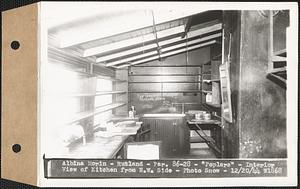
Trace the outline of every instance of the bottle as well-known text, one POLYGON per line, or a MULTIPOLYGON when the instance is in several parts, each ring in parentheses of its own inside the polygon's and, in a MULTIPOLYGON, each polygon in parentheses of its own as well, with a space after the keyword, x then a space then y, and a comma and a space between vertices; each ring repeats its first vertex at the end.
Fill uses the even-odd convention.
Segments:
POLYGON ((131 110, 133 113, 133 119, 136 115, 135 107, 133 106, 131 106, 131 110))
POLYGON ((129 118, 134 118, 133 110, 132 112, 130 109, 129 114, 129 118))
POLYGON ((212 103, 212 94, 208 93, 206 96, 206 102, 211 103, 212 103))
POLYGON ((206 120, 210 120, 211 118, 211 114, 209 112, 204 114, 204 119, 206 120))

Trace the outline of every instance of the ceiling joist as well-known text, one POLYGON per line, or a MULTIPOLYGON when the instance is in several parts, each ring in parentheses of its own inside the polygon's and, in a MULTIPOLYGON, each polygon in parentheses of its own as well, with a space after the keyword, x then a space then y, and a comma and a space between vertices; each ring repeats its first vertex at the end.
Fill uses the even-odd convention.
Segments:
MULTIPOLYGON (((174 55, 184 52, 193 50, 204 47, 210 45, 214 44, 218 41, 214 40, 211 40, 211 41, 203 43, 189 47, 181 49, 180 49, 173 51, 162 54, 161 57, 164 58, 174 55)), ((158 60, 159 58, 159 56, 157 54, 156 56, 150 57, 137 61, 129 63, 120 66, 114 67, 117 68, 121 68, 128 67, 128 66, 140 64, 145 63, 151 61, 158 60)))
MULTIPOLYGON (((181 39, 181 43, 167 47, 164 48, 162 45, 161 51, 162 53, 175 49, 186 46, 188 46, 199 43, 205 41, 213 39, 219 37, 221 37, 221 33, 216 33, 218 34, 213 34, 208 36, 196 39, 186 42, 186 40, 182 40, 181 37, 177 37, 180 39, 181 39)), ((154 48, 154 50, 146 53, 144 53, 140 55, 134 56, 127 58, 119 60, 112 62, 106 64, 106 66, 113 66, 124 63, 132 61, 138 59, 146 57, 157 54, 157 52, 154 48)))
MULTIPOLYGON (((103 62, 117 58, 130 55, 131 54, 133 54, 150 50, 157 47, 157 46, 154 42, 153 44, 145 45, 146 46, 143 45, 139 47, 119 52, 96 58, 96 62, 103 62)), ((207 28, 203 28, 195 30, 190 31, 188 34, 188 38, 191 38, 208 33, 214 32, 220 30, 222 26, 220 25, 222 24, 216 24, 207 28)), ((179 36, 177 37, 165 40, 163 39, 165 38, 160 38, 159 45, 162 46, 163 46, 178 42, 182 40, 184 40, 179 36)))
MULTIPOLYGON (((153 33, 145 35, 134 38, 132 38, 127 40, 123 40, 118 42, 112 43, 105 45, 92 48, 84 50, 83 55, 83 57, 93 56, 99 54, 108 52, 113 50, 120 49, 132 46, 137 44, 150 42, 151 41, 155 40, 155 37, 153 33)), ((157 34, 158 38, 162 38, 168 36, 178 34, 183 32, 184 31, 184 27, 182 24, 181 26, 175 27, 157 32, 157 34)))

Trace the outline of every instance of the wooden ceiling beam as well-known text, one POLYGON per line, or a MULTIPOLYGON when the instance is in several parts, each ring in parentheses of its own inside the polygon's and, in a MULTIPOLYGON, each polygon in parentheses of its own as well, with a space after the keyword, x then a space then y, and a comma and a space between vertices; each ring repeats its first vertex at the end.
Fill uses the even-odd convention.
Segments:
MULTIPOLYGON (((150 50, 155 48, 158 46, 154 43, 152 44, 151 44, 135 48, 107 55, 96 58, 96 62, 103 62, 114 59, 119 57, 128 56, 128 55, 137 53, 150 50)), ((219 23, 208 28, 203 29, 205 28, 194 30, 189 32, 188 37, 189 38, 197 37, 197 36, 212 32, 216 31, 221 29, 221 25, 219 23)), ((162 46, 178 42, 182 40, 183 40, 180 36, 179 37, 171 38, 172 39, 163 40, 159 41, 159 45, 162 46)))
MULTIPOLYGON (((201 42, 213 39, 220 37, 221 37, 222 34, 220 33, 215 33, 217 34, 212 34, 212 35, 196 39, 189 41, 183 40, 179 37, 182 40, 181 43, 171 46, 167 47, 164 48, 162 45, 161 51, 162 53, 175 49, 186 46, 189 46, 201 42)), ((127 58, 126 58, 112 62, 106 64, 106 66, 114 66, 120 64, 125 63, 138 59, 146 57, 157 54, 157 52, 154 48, 154 50, 146 53, 144 53, 140 55, 134 56, 127 58)))
MULTIPOLYGON (((107 53, 110 51, 114 51, 119 49, 130 48, 130 46, 132 46, 149 42, 155 40, 155 36, 151 33, 146 35, 117 42, 105 45, 87 49, 83 50, 82 57, 85 57, 94 56, 98 54, 107 53)), ((222 24, 220 23, 213 22, 212 21, 213 25, 205 25, 205 27, 204 28, 200 28, 196 26, 191 27, 189 32, 188 33, 189 37, 193 37, 196 32, 198 36, 199 35, 211 32, 216 31, 222 28, 222 24)), ((160 40, 165 37, 183 33, 185 29, 183 25, 179 26, 164 30, 157 32, 158 39, 160 40)), ((153 44, 148 46, 140 47, 141 51, 153 48, 153 44)), ((104 57, 100 57, 97 61, 98 62, 105 61, 113 58, 106 59, 105 56, 104 57), (102 58, 104 59, 99 59, 102 58)), ((135 50, 130 51, 126 52, 130 54, 136 52, 136 48, 135 50)), ((121 57, 118 55, 116 55, 116 57, 121 57)), ((126 53, 122 53, 122 54, 126 54, 126 53)))
MULTIPOLYGON (((210 41, 189 47, 172 51, 162 54, 161 57, 164 58, 174 55, 184 52, 193 50, 204 47, 210 45, 215 44, 216 42, 216 40, 212 40, 210 41)), ((158 54, 157 56, 149 57, 148 58, 133 62, 124 64, 124 65, 117 66, 116 68, 120 68, 127 67, 133 65, 135 65, 145 63, 151 61, 158 60, 159 58, 158 54)))
MULTIPOLYGON (((81 56, 86 57, 93 56, 98 54, 105 53, 110 51, 124 48, 129 47, 138 44, 140 44, 149 42, 156 39, 153 33, 145 35, 121 41, 100 46, 84 50, 83 55, 81 56)), ((184 30, 184 26, 182 25, 180 26, 179 26, 164 30, 157 32, 158 38, 168 37, 166 36, 168 36, 182 33, 184 30)))

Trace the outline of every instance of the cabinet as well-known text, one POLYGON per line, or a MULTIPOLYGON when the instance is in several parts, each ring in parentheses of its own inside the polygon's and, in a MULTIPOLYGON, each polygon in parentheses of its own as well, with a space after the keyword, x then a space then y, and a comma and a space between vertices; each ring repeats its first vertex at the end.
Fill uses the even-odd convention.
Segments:
POLYGON ((212 60, 207 63, 203 65, 202 66, 202 91, 204 94, 202 97, 202 101, 206 103, 205 104, 215 108, 220 108, 221 102, 220 85, 219 66, 221 65, 221 61, 217 60, 212 60), (211 101, 207 101, 205 97, 207 95, 210 94, 211 96, 211 101))
POLYGON ((179 156, 181 155, 188 154, 190 149, 189 134, 189 130, 187 126, 184 118, 161 118, 153 117, 149 118, 142 118, 143 126, 143 127, 151 129, 147 138, 146 136, 144 141, 161 141, 162 143, 161 148, 162 156, 165 157, 179 156))

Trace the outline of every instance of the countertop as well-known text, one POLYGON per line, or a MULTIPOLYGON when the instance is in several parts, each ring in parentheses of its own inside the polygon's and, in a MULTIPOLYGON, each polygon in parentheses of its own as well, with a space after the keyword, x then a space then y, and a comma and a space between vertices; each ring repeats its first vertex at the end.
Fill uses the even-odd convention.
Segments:
POLYGON ((212 120, 200 120, 192 119, 187 121, 189 125, 190 124, 201 124, 199 125, 204 124, 217 124, 218 125, 222 123, 218 120, 210 119, 212 120))
POLYGON ((58 154, 50 154, 46 157, 49 158, 100 158, 109 159, 113 158, 116 154, 122 147, 126 141, 127 138, 132 135, 135 135, 140 128, 141 126, 140 124, 135 126, 123 126, 117 129, 109 131, 99 131, 95 132, 93 137, 88 140, 84 146, 81 138, 76 145, 66 149, 65 151, 58 154))

